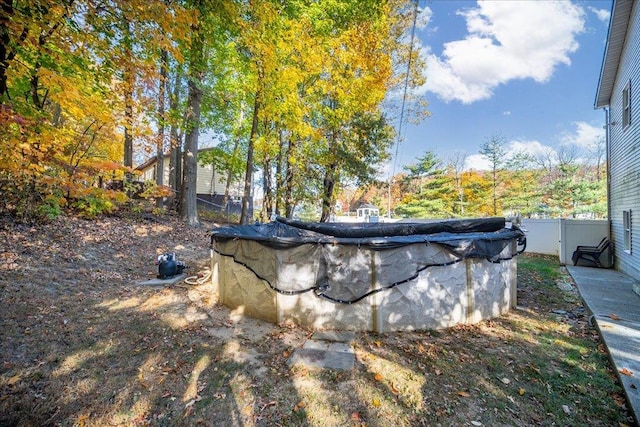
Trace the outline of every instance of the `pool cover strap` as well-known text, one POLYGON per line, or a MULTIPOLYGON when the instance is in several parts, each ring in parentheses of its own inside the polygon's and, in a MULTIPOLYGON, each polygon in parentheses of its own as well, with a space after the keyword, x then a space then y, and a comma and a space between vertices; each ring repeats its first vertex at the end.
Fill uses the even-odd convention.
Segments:
MULTIPOLYGON (((504 217, 476 220, 446 221, 437 223, 385 224, 333 224, 305 223, 280 219, 269 224, 220 227, 211 232, 212 249, 221 256, 229 257, 252 272, 256 277, 266 282, 271 289, 281 294, 292 295, 313 291, 315 295, 335 303, 352 304, 383 290, 392 288, 416 279, 420 272, 430 267, 453 265, 467 258, 480 258, 495 263, 508 260, 525 250, 526 240, 524 232, 517 227, 505 228, 504 217), (282 257, 293 263, 292 252, 283 255, 268 255, 261 250, 254 252, 257 248, 301 251, 299 256, 308 259, 317 255, 312 248, 340 245, 356 246, 377 251, 399 248, 410 245, 435 243, 450 255, 438 258, 417 260, 413 271, 405 271, 398 280, 394 280, 373 290, 366 289, 355 290, 349 297, 332 289, 328 283, 316 277, 316 281, 290 290, 279 288, 276 274, 264 268, 282 257), (523 249, 504 254, 504 250, 514 241, 523 249), (244 245, 237 246, 243 241, 254 242, 253 251, 244 245), (302 245, 309 249, 294 249, 302 245)), ((323 252, 325 256, 331 256, 332 250, 323 252)), ((291 280, 298 282, 299 276, 292 276, 291 280)), ((335 265, 341 265, 341 261, 336 260, 335 265)))
POLYGON ((495 258, 513 239, 524 239, 524 233, 516 227, 505 228, 505 218, 490 218, 442 221, 431 223, 307 223, 278 217, 275 221, 266 224, 223 226, 211 231, 211 244, 237 239, 255 241, 265 246, 277 249, 289 248, 307 244, 351 245, 378 250, 393 248, 419 243, 438 243, 460 257, 495 258))

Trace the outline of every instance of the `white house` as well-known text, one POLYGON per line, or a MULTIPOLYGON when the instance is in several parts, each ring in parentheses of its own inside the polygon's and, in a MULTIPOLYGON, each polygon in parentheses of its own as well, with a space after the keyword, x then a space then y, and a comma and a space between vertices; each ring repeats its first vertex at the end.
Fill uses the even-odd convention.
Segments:
POLYGON ((357 217, 359 221, 364 222, 379 222, 379 209, 373 205, 369 204, 363 204, 357 208, 357 217))
POLYGON ((613 243, 614 267, 640 281, 640 233, 637 233, 636 216, 640 217, 640 3, 632 0, 614 0, 610 20, 609 29, 595 102, 595 108, 601 108, 605 110, 607 138, 608 180, 608 198, 610 229, 610 237, 613 243))
MULTIPOLYGON (((209 206, 217 210, 223 209, 222 203, 225 192, 227 177, 227 171, 218 171, 211 165, 205 165, 199 162, 197 172, 196 191, 199 204, 209 206)), ((136 168, 140 173, 137 179, 143 182, 156 180, 157 168, 157 157, 154 156, 136 168)), ((235 213, 239 212, 243 191, 243 185, 239 182, 233 182, 229 190, 229 195, 228 206, 231 213, 235 213)), ((163 164, 163 183, 169 183, 170 166, 169 155, 165 154, 163 164)), ((197 151, 200 153, 212 149, 208 148, 204 148, 197 151)))

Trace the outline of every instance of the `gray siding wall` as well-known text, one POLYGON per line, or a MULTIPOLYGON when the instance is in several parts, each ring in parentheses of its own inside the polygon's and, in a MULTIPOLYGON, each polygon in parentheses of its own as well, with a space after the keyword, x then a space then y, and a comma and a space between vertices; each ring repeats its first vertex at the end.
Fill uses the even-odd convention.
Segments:
POLYGON ((616 123, 610 127, 610 179, 611 237, 614 242, 615 268, 635 278, 640 280, 640 93, 640 11, 638 1, 633 7, 626 38, 610 103, 610 121, 616 123), (622 94, 627 82, 631 82, 631 124, 623 130, 622 103, 622 94), (623 210, 632 210, 632 252, 628 253, 624 251, 623 210))

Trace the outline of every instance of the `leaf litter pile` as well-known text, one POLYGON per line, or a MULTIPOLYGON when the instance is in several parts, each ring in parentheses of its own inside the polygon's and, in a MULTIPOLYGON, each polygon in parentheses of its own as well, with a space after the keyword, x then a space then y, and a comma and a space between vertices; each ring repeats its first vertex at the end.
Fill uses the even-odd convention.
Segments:
POLYGON ((453 425, 492 426, 567 425, 616 426, 633 425, 623 394, 598 337, 568 275, 553 258, 525 254, 518 259, 518 308, 498 319, 444 330, 379 334, 358 332, 354 341, 356 368, 347 372, 288 366, 287 359, 313 334, 311 330, 262 322, 215 304, 210 281, 162 287, 137 286, 138 282, 156 277, 155 256, 171 250, 189 266, 188 275, 206 272, 209 265, 208 226, 189 228, 170 216, 150 221, 114 217, 91 221, 66 217, 37 227, 0 221, 0 318, 0 425, 68 425, 337 426, 384 426, 453 425))

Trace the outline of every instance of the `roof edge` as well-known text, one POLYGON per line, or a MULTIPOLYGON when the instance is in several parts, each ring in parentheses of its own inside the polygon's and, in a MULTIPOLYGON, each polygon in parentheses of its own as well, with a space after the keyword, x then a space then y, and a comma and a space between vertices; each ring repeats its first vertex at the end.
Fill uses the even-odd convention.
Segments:
POLYGON ((628 26, 634 2, 633 0, 613 0, 605 50, 598 83, 594 105, 595 109, 604 107, 609 105, 618 68, 627 33, 628 26))

